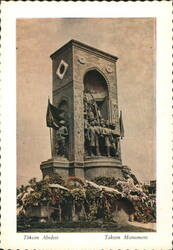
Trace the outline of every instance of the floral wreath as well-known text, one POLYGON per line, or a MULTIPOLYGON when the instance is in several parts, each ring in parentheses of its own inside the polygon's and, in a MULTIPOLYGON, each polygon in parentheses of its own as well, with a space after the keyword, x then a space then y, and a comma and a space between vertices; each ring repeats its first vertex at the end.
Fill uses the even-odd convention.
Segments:
POLYGON ((76 182, 80 184, 80 186, 84 186, 85 184, 83 180, 79 177, 73 176, 71 176, 67 178, 67 180, 66 184, 68 188, 70 188, 70 184, 74 182, 76 182))

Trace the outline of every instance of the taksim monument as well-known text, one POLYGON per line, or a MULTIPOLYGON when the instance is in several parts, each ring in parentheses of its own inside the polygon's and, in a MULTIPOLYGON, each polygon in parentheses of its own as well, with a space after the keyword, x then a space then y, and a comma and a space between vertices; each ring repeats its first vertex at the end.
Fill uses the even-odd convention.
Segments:
POLYGON ((43 176, 52 176, 55 172, 64 178, 71 176, 76 176, 84 179, 91 180, 97 177, 101 176, 121 178, 123 165, 122 165, 120 141, 124 137, 124 132, 122 120, 122 115, 118 108, 117 80, 116 67, 117 57, 109 54, 75 40, 71 40, 66 44, 51 55, 52 63, 52 104, 48 99, 47 120, 47 125, 50 129, 52 158, 42 162, 40 166, 43 176))

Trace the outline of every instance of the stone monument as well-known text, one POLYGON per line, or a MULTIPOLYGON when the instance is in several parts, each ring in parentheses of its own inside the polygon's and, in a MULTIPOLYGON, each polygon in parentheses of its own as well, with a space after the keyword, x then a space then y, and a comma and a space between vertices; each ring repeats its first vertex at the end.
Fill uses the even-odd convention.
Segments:
POLYGON ((123 127, 121 114, 119 118, 118 104, 116 66, 117 57, 109 54, 75 40, 71 40, 66 44, 51 55, 52 63, 53 84, 52 89, 52 104, 48 101, 47 122, 47 126, 51 128, 52 140, 52 158, 46 161, 42 162, 40 167, 43 175, 43 178, 57 173, 64 178, 71 176, 76 176, 81 178, 91 180, 96 177, 101 176, 120 178, 122 177, 122 166, 120 140, 123 136, 123 127))

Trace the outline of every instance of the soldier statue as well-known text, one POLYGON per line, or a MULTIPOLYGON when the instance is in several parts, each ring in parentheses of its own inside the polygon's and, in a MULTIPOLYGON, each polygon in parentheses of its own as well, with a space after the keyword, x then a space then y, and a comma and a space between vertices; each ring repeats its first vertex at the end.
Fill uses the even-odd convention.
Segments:
POLYGON ((117 157, 119 157, 120 153, 120 135, 116 133, 115 129, 116 127, 117 126, 113 123, 111 124, 112 130, 113 144, 113 148, 114 152, 113 155, 117 157))
POLYGON ((104 156, 105 154, 105 137, 104 139, 105 135, 104 137, 105 131, 104 132, 105 126, 105 122, 103 118, 102 118, 100 122, 100 138, 99 136, 100 151, 101 155, 104 156))
POLYGON ((109 127, 109 121, 106 121, 106 123, 105 127, 103 131, 104 131, 104 138, 105 144, 106 156, 110 157, 110 153, 111 143, 111 134, 112 132, 110 128, 109 127))
POLYGON ((117 144, 118 140, 118 136, 115 131, 115 127, 116 127, 114 123, 110 123, 111 135, 110 134, 111 147, 110 151, 112 157, 113 155, 115 158, 117 151, 118 146, 117 144))
POLYGON ((59 123, 59 128, 56 133, 57 147, 56 146, 57 151, 57 155, 67 157, 67 145, 68 131, 67 127, 65 125, 65 121, 63 120, 62 119, 59 123))
POLYGON ((94 122, 95 137, 95 150, 96 156, 100 156, 100 149, 99 144, 100 130, 100 126, 99 128, 98 123, 96 119, 94 122))
POLYGON ((88 155, 89 151, 88 153, 89 148, 88 150, 89 146, 89 139, 90 141, 89 136, 89 127, 90 125, 88 119, 87 112, 84 112, 84 134, 85 138, 84 142, 85 154, 88 155))
POLYGON ((88 147, 89 151, 89 155, 91 156, 94 156, 95 150, 95 134, 94 121, 91 121, 89 126, 88 129, 89 144, 89 149, 88 147))

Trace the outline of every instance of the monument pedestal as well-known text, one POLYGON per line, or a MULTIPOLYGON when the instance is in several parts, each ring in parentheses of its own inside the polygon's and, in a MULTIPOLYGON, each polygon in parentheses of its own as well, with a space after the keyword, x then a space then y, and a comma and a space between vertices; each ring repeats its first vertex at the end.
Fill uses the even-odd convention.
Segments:
POLYGON ((83 179, 84 179, 84 162, 78 162, 70 161, 63 157, 56 157, 51 159, 50 159, 41 163, 40 168, 42 172, 43 176, 43 178, 46 176, 51 176, 56 173, 60 175, 62 178, 66 180, 69 176, 77 176, 83 179))
POLYGON ((56 173, 60 175, 62 178, 66 180, 69 176, 75 176, 79 177, 83 179, 86 178, 87 180, 91 180, 97 177, 102 176, 120 178, 122 178, 122 165, 121 160, 109 157, 90 157, 86 158, 83 162, 78 162, 70 161, 62 157, 58 157, 47 160, 41 163, 40 168, 42 172, 43 175, 43 179, 45 176, 51 176, 56 173))
POLYGON ((122 173, 121 168, 122 170, 122 165, 121 160, 110 157, 89 157, 85 159, 84 165, 85 177, 87 180, 91 180, 97 177, 102 176, 120 178, 122 178, 122 173))
POLYGON ((66 179, 69 175, 69 168, 70 164, 68 160, 61 157, 57 157, 59 158, 53 158, 48 160, 41 163, 40 168, 42 172, 43 176, 43 179, 46 176, 51 176, 56 173, 60 175, 64 179, 66 179))

